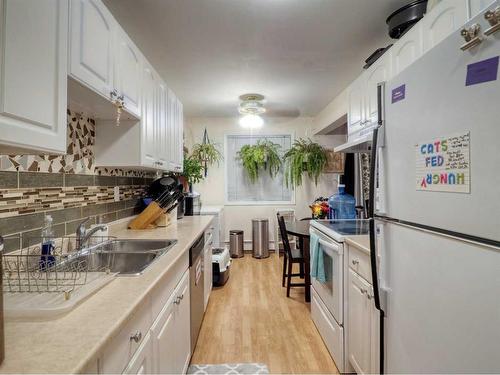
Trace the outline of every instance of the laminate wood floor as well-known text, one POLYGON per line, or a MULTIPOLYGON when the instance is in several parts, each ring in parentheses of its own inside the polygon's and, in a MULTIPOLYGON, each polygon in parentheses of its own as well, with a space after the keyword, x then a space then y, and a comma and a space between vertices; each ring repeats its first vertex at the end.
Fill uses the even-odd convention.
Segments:
POLYGON ((292 288, 291 298, 286 298, 286 288, 281 288, 281 271, 282 257, 278 266, 276 257, 273 253, 268 259, 253 259, 249 253, 243 258, 233 260, 230 278, 224 287, 214 289, 211 295, 196 347, 191 360, 191 364, 212 364, 246 362, 261 362, 267 365, 271 373, 339 373, 310 316, 310 305, 304 302, 304 288, 292 288))

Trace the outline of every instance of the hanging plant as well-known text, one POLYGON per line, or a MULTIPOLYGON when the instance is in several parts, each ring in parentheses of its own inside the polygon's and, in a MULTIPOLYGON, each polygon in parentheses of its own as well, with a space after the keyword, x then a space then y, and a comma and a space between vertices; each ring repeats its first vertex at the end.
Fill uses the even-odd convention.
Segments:
POLYGON ((308 177, 315 180, 314 181, 317 186, 319 176, 323 171, 327 163, 327 152, 322 146, 308 139, 306 140, 302 138, 295 140, 292 147, 284 154, 285 172, 285 178, 287 185, 301 186, 302 182, 303 173, 307 173, 308 177))
POLYGON ((206 128, 205 127, 203 142, 195 144, 194 143, 191 156, 202 164, 204 171, 204 176, 207 177, 208 173, 208 167, 215 164, 216 162, 218 166, 220 162, 223 158, 222 153, 217 149, 216 145, 210 142, 206 128))
POLYGON ((251 183, 255 183, 259 176, 259 172, 263 170, 268 170, 271 177, 275 177, 279 172, 282 163, 279 155, 280 145, 274 143, 268 140, 258 140, 256 144, 252 145, 244 145, 238 153, 238 159, 241 160, 243 167, 247 174, 251 183))

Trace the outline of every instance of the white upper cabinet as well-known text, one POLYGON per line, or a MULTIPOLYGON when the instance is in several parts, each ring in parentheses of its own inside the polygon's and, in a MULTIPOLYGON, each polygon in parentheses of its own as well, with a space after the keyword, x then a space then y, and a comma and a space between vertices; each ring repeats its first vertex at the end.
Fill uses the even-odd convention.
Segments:
POLYGON ((183 108, 182 104, 171 91, 169 91, 168 100, 168 127, 169 149, 169 170, 178 172, 182 172, 183 168, 183 108))
POLYGON ((71 76, 90 88, 108 98, 113 90, 114 86, 113 78, 114 76, 114 37, 117 26, 112 16, 101 1, 89 0, 72 0, 70 4, 70 12, 71 16, 70 29, 70 64, 69 71, 71 76))
POLYGON ((452 33, 458 30, 467 20, 467 0, 442 0, 433 7, 429 13, 425 16, 421 22, 423 31, 423 49, 425 53, 435 46, 452 33))
POLYGON ((68 0, 0 0, 0 46, 2 59, 0 59, 0 80, 2 84, 0 90, 0 153, 8 153, 34 152, 41 153, 66 153, 67 103, 67 61, 68 0))
POLYGON ((348 133, 349 135, 357 133, 361 130, 362 123, 364 120, 364 101, 363 101, 365 81, 365 75, 364 73, 353 82, 348 88, 347 97, 348 95, 348 133))
POLYGON ((116 46, 117 47, 115 69, 115 86, 118 94, 123 96, 124 106, 130 112, 140 117, 141 93, 142 55, 138 49, 121 28, 118 28, 116 39, 117 39, 116 46))
POLYGON ((383 56, 378 59, 374 64, 367 69, 366 74, 365 101, 365 115, 367 123, 375 123, 378 119, 378 107, 377 88, 379 83, 387 81, 391 76, 391 54, 387 51, 383 56))
POLYGON ((97 111, 100 115, 96 132, 95 154, 97 166, 134 168, 141 167, 169 171, 182 171, 183 157, 183 122, 182 105, 160 77, 100 0, 71 0, 71 45, 70 49, 71 75, 74 79, 90 89, 83 93, 72 84, 70 93, 76 97, 70 97, 72 103, 81 107, 97 111), (116 122, 116 109, 110 102, 123 101, 124 111, 121 117, 121 126, 115 126, 110 123, 116 122), (93 102, 94 92, 100 93, 100 101, 93 102), (102 100, 103 95, 107 100, 102 100))
POLYGON ((161 168, 168 168, 170 152, 169 153, 168 122, 168 109, 167 111, 168 103, 168 89, 165 84, 161 83, 158 86, 158 92, 157 103, 158 107, 157 116, 157 150, 158 162, 161 168))
POLYGON ((155 73, 151 67, 145 66, 143 73, 143 96, 142 119, 142 165, 144 166, 153 168, 158 167, 158 151, 156 135, 157 123, 157 107, 156 105, 158 80, 155 73))
POLYGON ((392 58, 392 71, 393 75, 397 75, 407 67, 417 60, 423 54, 422 31, 422 22, 419 22, 405 34, 391 47, 390 51, 392 58))
POLYGON ((469 19, 474 17, 480 13, 481 13, 495 1, 493 0, 468 0, 468 13, 469 19))

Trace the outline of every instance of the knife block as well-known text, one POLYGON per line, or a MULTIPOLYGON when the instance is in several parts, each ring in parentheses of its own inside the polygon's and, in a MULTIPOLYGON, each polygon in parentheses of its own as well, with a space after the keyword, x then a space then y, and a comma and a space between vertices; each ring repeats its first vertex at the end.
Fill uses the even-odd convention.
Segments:
POLYGON ((154 223, 159 219, 162 214, 164 214, 164 210, 160 207, 156 201, 152 201, 140 214, 129 223, 128 228, 136 230, 145 229, 151 229, 155 227, 154 223))

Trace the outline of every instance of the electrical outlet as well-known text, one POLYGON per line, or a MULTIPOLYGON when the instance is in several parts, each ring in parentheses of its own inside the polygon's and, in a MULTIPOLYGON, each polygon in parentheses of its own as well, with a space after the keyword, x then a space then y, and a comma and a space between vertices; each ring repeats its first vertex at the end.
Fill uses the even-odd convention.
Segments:
POLYGON ((120 201, 120 190, 119 186, 115 186, 114 189, 114 201, 116 202, 120 201))

